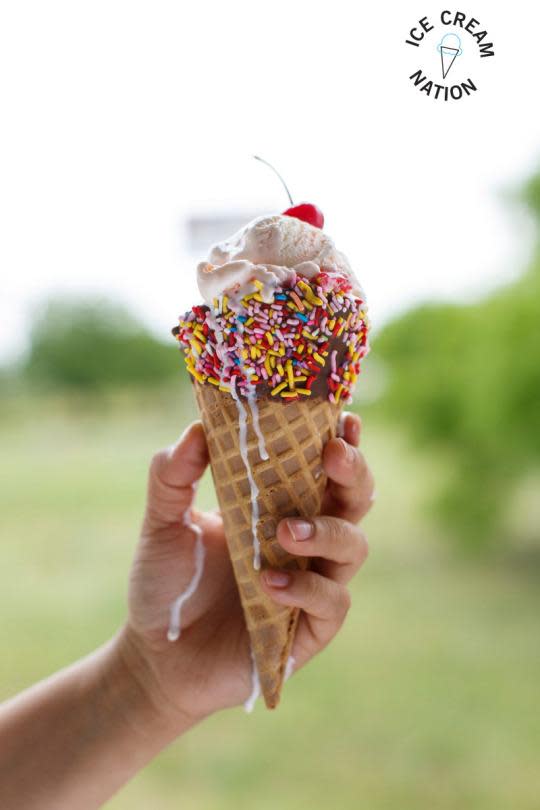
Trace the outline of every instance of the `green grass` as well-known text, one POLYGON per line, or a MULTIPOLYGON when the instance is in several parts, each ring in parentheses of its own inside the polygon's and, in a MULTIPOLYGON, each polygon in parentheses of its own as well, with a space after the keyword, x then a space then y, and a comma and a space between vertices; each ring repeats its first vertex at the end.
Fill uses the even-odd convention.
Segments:
MULTIPOLYGON (((540 792, 540 717, 539 572, 494 561, 465 560, 449 553, 443 539, 422 514, 421 504, 442 473, 440 460, 414 457, 400 438, 368 422, 363 443, 377 478, 378 500, 366 524, 371 546, 370 560, 353 585, 354 601, 346 626, 332 646, 287 684, 280 708, 272 714, 259 705, 251 717, 237 709, 217 715, 174 744, 106 806, 116 810, 159 810, 211 808, 215 810, 328 810, 418 810, 422 808, 488 810, 537 810, 540 792)), ((124 617, 127 574, 143 508, 147 462, 154 450, 175 440, 193 411, 191 403, 180 404, 184 392, 172 391, 159 400, 106 402, 98 410, 75 401, 15 402, 3 405, 0 433, 3 460, 0 500, 0 697, 8 696, 87 652, 111 635, 124 617)), ((204 504, 214 503, 208 478, 199 491, 204 504)))

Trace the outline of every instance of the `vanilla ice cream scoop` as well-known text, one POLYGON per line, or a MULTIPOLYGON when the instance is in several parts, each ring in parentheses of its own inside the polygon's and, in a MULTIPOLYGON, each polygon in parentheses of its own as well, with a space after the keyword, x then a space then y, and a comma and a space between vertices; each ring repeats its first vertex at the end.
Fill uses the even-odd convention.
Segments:
POLYGON ((211 247, 207 262, 199 264, 197 272, 199 290, 207 303, 211 304, 214 298, 238 285, 243 285, 251 278, 259 279, 267 290, 293 282, 296 275, 313 278, 322 270, 331 275, 345 276, 351 284, 353 293, 362 297, 362 290, 344 254, 336 250, 334 243, 322 230, 293 216, 275 215, 257 218, 228 239, 211 247))

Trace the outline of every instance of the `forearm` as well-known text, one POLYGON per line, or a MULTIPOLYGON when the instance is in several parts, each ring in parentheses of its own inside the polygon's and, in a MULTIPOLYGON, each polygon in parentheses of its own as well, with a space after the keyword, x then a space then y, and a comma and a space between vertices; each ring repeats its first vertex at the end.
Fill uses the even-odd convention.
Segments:
POLYGON ((74 810, 88 810, 99 807, 116 791, 173 739, 192 725, 193 721, 176 717, 173 723, 165 720, 166 712, 157 710, 155 699, 144 686, 146 673, 133 671, 145 665, 126 653, 124 638, 119 636, 86 658, 0 706, 0 806, 5 810, 74 810))

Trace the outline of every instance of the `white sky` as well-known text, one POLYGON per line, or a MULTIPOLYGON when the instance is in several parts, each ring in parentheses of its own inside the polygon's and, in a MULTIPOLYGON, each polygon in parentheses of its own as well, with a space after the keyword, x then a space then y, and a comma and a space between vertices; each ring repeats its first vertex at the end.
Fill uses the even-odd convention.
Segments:
POLYGON ((466 4, 494 43, 496 56, 477 61, 474 40, 464 31, 462 62, 455 63, 454 76, 470 72, 479 92, 458 102, 435 101, 413 87, 408 77, 413 70, 431 63, 435 80, 441 73, 432 38, 420 55, 403 43, 412 24, 426 14, 435 23, 444 4, 403 0, 378 4, 278 0, 266 5, 236 0, 192 3, 125 0, 0 2, 0 356, 6 358, 25 346, 30 308, 49 291, 105 291, 129 303, 165 339, 178 314, 198 299, 194 278, 194 258, 187 255, 181 238, 184 216, 197 211, 282 210, 287 201, 274 175, 250 157, 257 152, 275 164, 285 176, 295 199, 316 202, 325 212, 328 231, 350 257, 368 295, 375 326, 409 304, 427 298, 475 295, 522 269, 530 248, 531 231, 524 219, 515 216, 504 196, 540 162, 540 117, 537 103, 539 6, 524 0, 508 3, 473 0, 466 4))

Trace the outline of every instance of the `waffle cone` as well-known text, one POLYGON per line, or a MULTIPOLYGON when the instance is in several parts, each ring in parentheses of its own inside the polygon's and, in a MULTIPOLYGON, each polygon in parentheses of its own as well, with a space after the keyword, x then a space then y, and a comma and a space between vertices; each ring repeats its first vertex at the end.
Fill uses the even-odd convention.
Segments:
MULTIPOLYGON (((263 591, 259 582, 260 572, 254 569, 251 488, 240 451, 238 406, 231 395, 210 385, 194 383, 195 393, 208 443, 211 467, 230 555, 241 599, 264 700, 269 709, 277 706, 300 611, 276 604, 263 591)), ((248 459, 259 493, 258 502, 260 512, 257 531, 261 552, 261 568, 307 568, 307 558, 289 555, 276 540, 276 527, 282 518, 290 516, 312 517, 319 514, 326 481, 322 465, 322 450, 327 440, 335 435, 341 408, 320 397, 285 403, 282 399, 263 398, 257 401, 260 428, 264 437, 268 460, 260 459, 257 437, 253 427, 251 410, 246 401, 248 459)))

